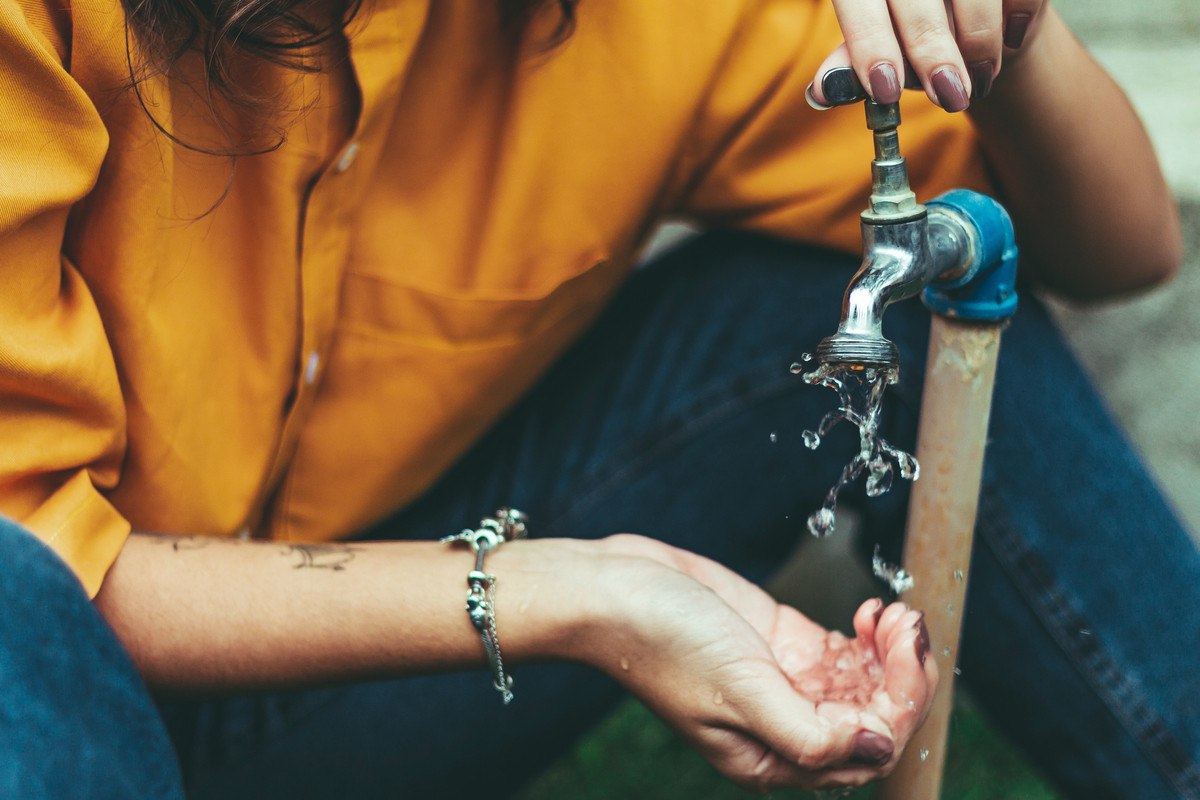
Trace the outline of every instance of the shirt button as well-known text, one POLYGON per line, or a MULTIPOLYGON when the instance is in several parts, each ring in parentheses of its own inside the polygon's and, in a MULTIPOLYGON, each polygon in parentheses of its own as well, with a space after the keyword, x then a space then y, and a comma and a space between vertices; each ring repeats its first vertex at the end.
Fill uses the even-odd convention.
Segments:
POLYGON ((351 142, 345 148, 335 163, 334 168, 336 172, 341 173, 349 169, 355 161, 359 151, 359 144, 356 142, 351 142))
POLYGON ((312 385, 316 378, 320 363, 320 355, 315 351, 311 351, 306 359, 303 380, 306 386, 312 385))

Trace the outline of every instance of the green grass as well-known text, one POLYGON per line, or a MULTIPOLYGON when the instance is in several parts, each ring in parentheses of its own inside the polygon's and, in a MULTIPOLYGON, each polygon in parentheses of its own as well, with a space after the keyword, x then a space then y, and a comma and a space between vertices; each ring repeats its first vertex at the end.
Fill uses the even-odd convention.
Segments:
MULTIPOLYGON (((628 701, 578 745, 573 752, 549 769, 519 796, 520 800, 678 800, 745 800, 759 796, 740 790, 721 776, 661 722, 636 701, 628 701)), ((1056 800, 1060 798, 1007 742, 1000 738, 964 697, 956 695, 941 797, 956 800, 1056 800)), ((820 796, 798 791, 777 791, 770 796, 778 800, 799 800, 820 796)), ((876 794, 870 786, 853 795, 859 800, 869 800, 876 794)))

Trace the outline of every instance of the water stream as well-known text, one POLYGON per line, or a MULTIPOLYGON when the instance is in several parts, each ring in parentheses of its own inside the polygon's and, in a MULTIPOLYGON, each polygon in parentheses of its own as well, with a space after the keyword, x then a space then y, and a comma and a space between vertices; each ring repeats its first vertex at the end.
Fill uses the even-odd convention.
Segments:
MULTIPOLYGON (((827 494, 823 505, 809 516, 807 526, 812 535, 823 538, 834 531, 837 499, 840 491, 851 484, 866 471, 866 492, 869 497, 877 497, 890 490, 895 473, 904 479, 915 480, 919 477, 919 464, 914 456, 890 445, 878 433, 879 414, 886 387, 896 382, 899 373, 895 367, 882 369, 850 364, 820 364, 806 373, 804 364, 797 362, 792 365, 791 372, 802 375, 805 383, 833 388, 839 397, 839 406, 824 416, 815 430, 804 430, 803 439, 806 446, 814 450, 820 446, 822 438, 839 422, 848 421, 859 429, 860 448, 843 470, 837 481, 827 494)), ((805 354, 801 361, 812 362, 812 355, 805 354)))

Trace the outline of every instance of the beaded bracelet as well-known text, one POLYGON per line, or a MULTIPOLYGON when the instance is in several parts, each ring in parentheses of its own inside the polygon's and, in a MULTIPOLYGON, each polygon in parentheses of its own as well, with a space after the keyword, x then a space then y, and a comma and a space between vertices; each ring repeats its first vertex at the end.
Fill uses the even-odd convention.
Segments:
POLYGON ((505 705, 513 699, 511 675, 505 674, 498 641, 494 606, 496 577, 482 571, 485 555, 499 545, 525 536, 527 517, 517 509, 500 508, 493 517, 484 517, 478 530, 464 529, 460 534, 443 537, 440 541, 446 543, 465 542, 476 552, 475 568, 467 575, 468 591, 466 609, 473 625, 480 634, 493 676, 493 685, 501 695, 505 705))

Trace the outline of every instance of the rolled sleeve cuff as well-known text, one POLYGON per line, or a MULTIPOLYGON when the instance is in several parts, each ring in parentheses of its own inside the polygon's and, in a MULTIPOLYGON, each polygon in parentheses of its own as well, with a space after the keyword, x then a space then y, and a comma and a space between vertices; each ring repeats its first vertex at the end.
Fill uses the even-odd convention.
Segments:
POLYGON ((21 522, 56 552, 73 569, 90 598, 96 596, 111 565, 115 561, 131 530, 131 526, 93 485, 85 470, 77 473, 35 511, 21 522))

